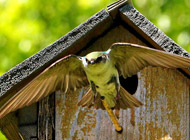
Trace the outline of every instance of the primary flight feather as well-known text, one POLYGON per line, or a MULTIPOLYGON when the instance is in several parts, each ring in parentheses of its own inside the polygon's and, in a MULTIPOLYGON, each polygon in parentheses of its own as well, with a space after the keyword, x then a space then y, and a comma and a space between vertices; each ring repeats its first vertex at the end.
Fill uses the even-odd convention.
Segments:
POLYGON ((95 106, 95 108, 100 108, 104 109, 104 106, 102 105, 101 98, 105 98, 110 108, 124 109, 142 105, 142 103, 134 97, 127 92, 124 88, 120 86, 119 76, 123 76, 125 78, 129 77, 135 74, 139 71, 148 66, 156 66, 170 68, 185 68, 190 67, 190 58, 186 58, 176 55, 157 50, 134 44, 126 43, 114 43, 110 49, 106 51, 92 52, 83 57, 78 56, 74 55, 69 55, 65 57, 60 59, 47 68, 41 73, 37 76, 19 91, 12 96, 7 102, 0 107, 0 118, 4 117, 7 114, 18 109, 31 104, 38 101, 48 95, 54 91, 60 90, 65 93, 90 85, 90 88, 77 105, 92 107, 90 106, 95 106))

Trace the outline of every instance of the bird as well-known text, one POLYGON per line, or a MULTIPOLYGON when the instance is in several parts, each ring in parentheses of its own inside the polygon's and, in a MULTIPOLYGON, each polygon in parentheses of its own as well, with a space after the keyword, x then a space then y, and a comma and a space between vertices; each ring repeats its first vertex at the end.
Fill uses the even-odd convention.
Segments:
POLYGON ((136 107, 143 105, 139 100, 125 90, 121 85, 119 80, 119 76, 123 76, 125 78, 130 77, 138 72, 144 68, 150 66, 156 67, 175 68, 186 68, 190 67, 190 58, 184 57, 148 47, 135 44, 128 43, 122 42, 117 42, 112 44, 110 48, 106 51, 95 51, 90 53, 85 56, 79 56, 72 54, 63 57, 57 60, 44 70, 32 79, 29 83, 24 86, 2 105, 0 107, 0 119, 6 115, 11 112, 23 107, 39 101, 40 100, 55 91, 61 90, 64 94, 74 91, 83 87, 89 86, 89 90, 86 92, 78 103, 79 106, 86 107, 93 107, 97 109, 106 109, 102 101, 102 100, 106 101, 108 109, 124 109, 136 107))

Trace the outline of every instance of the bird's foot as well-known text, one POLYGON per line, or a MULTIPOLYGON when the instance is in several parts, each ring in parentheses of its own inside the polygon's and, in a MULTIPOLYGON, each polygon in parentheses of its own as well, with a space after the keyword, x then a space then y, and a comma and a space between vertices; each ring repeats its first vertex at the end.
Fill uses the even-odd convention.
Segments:
POLYGON ((115 98, 116 101, 118 101, 121 97, 119 93, 118 92, 115 98))
POLYGON ((120 130, 116 130, 117 133, 122 134, 123 130, 122 126, 120 130))
MULTIPOLYGON (((105 99, 105 96, 102 96, 100 97, 102 101, 105 99)), ((108 107, 112 110, 116 109, 115 108, 115 105, 114 107, 108 107)))
POLYGON ((112 110, 116 109, 114 108, 116 107, 111 107, 112 110))
POLYGON ((103 100, 106 98, 103 96, 100 97, 102 101, 103 100))
POLYGON ((95 104, 96 98, 97 98, 97 94, 98 93, 94 94, 93 104, 95 104))
POLYGON ((119 115, 120 109, 115 109, 115 115, 117 118, 118 119, 119 119, 119 115))

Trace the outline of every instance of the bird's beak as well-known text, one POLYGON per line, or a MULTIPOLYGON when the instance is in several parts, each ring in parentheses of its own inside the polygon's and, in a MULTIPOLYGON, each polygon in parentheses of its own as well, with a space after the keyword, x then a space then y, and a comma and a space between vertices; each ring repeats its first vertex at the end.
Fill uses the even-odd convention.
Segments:
POLYGON ((95 64, 96 63, 96 59, 91 59, 90 62, 90 64, 95 64))
POLYGON ((95 60, 91 60, 90 63, 90 64, 94 64, 95 62, 95 60))

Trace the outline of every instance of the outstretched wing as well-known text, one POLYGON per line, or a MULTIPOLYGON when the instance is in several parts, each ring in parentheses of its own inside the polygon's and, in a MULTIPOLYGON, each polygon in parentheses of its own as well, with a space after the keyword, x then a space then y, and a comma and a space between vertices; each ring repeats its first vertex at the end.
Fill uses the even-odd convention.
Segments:
POLYGON ((121 75, 126 78, 127 77, 129 77, 135 74, 139 71, 143 69, 145 67, 150 65, 151 66, 157 66, 169 68, 185 68, 190 67, 190 58, 186 58, 176 55, 167 53, 163 51, 157 50, 135 44, 125 43, 114 43, 111 47, 107 52, 110 57, 111 60, 115 65, 121 75))
POLYGON ((67 92, 70 90, 74 90, 81 87, 86 86, 89 84, 85 73, 82 66, 82 62, 81 62, 80 58, 74 55, 69 55, 57 61, 47 68, 30 82, 19 91, 4 104, 0 107, 0 118, 1 118, 10 112, 14 111, 20 108, 31 104, 38 101, 44 97, 57 90, 62 90, 63 92, 67 92))

